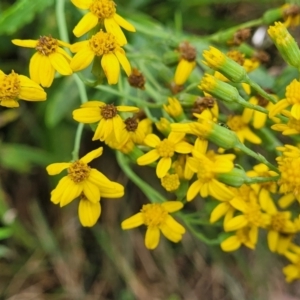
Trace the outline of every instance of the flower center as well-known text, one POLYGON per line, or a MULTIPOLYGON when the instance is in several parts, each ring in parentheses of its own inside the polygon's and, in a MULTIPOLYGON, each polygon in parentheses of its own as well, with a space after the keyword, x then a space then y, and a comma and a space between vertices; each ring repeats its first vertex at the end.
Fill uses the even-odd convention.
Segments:
POLYGON ((245 124, 241 116, 229 116, 229 118, 227 122, 227 124, 231 130, 236 132, 242 130, 245 126, 245 124))
POLYGON ((193 113, 201 113, 206 109, 210 109, 214 107, 216 99, 212 97, 208 96, 206 97, 198 97, 196 101, 194 102, 192 110, 193 113))
POLYGON ((271 226, 272 230, 279 232, 281 232, 284 228, 286 220, 286 219, 283 214, 279 212, 273 216, 272 217, 271 222, 271 226))
POLYGON ((214 174, 212 171, 212 163, 209 159, 205 160, 204 159, 200 159, 199 163, 200 167, 198 170, 197 176, 199 180, 203 182, 207 182, 214 178, 214 174))
POLYGON ((238 240, 242 243, 244 244, 248 242, 249 240, 249 230, 246 226, 245 228, 240 229, 236 231, 236 235, 238 240))
POLYGON ((156 149, 161 157, 172 157, 174 154, 175 148, 173 143, 166 139, 165 139, 158 144, 160 145, 157 145, 156 149))
POLYGON ((116 5, 113 1, 109 0, 94 0, 90 6, 89 8, 92 13, 98 17, 98 19, 102 19, 112 18, 116 11, 115 5, 116 7, 116 5))
POLYGON ((260 206, 257 204, 249 204, 247 211, 245 214, 246 219, 250 222, 249 223, 257 227, 263 226, 264 225, 262 212, 260 210, 260 206))
POLYGON ((161 183, 164 188, 169 192, 177 190, 180 184, 179 178, 178 174, 168 174, 162 178, 161 179, 161 183))
POLYGON ((291 84, 287 86, 286 90, 286 94, 285 94, 287 101, 291 104, 300 103, 300 82, 299 82, 295 79, 294 79, 291 84))
POLYGON ((143 215, 144 223, 146 226, 155 227, 160 226, 165 220, 168 215, 168 212, 159 204, 146 204, 145 206, 144 204, 141 210, 141 211, 143 215))
POLYGON ((138 69, 134 68, 133 68, 132 72, 128 78, 128 81, 131 86, 137 88, 144 90, 145 89, 144 85, 145 87, 146 80, 144 76, 138 69))
POLYGON ((179 45, 179 52, 181 53, 181 57, 186 60, 190 62, 192 62, 196 60, 196 49, 192 45, 187 42, 184 42, 179 45))
POLYGON ((101 114, 104 119, 110 119, 114 118, 117 114, 117 110, 115 106, 112 104, 108 104, 102 107, 101 108, 101 114))
POLYGON ((300 190, 300 158, 293 159, 291 158, 284 158, 279 161, 279 166, 278 168, 281 174, 281 177, 278 183, 279 183, 280 187, 280 193, 282 193, 293 192, 296 197, 299 194, 300 190))
POLYGON ((49 56, 51 54, 56 52, 58 45, 58 41, 50 36, 41 36, 38 40, 37 45, 35 49, 41 54, 45 56, 49 56))
POLYGON ((256 97, 258 100, 258 105, 262 107, 266 107, 268 105, 269 101, 263 97, 259 95, 256 95, 256 97))
POLYGON ((79 183, 83 181, 88 178, 90 173, 91 169, 88 165, 84 163, 79 160, 76 160, 68 169, 68 175, 74 183, 79 183))
POLYGON ((132 132, 136 131, 136 130, 138 126, 138 122, 136 118, 134 117, 130 117, 132 118, 127 118, 124 122, 126 126, 126 130, 129 131, 134 131, 132 132))
POLYGON ((101 56, 105 54, 108 54, 112 52, 117 48, 117 44, 115 36, 113 34, 104 32, 102 30, 97 33, 98 34, 93 35, 89 42, 91 49, 95 54, 97 56, 101 56))
POLYGON ((18 98, 20 91, 21 87, 20 85, 20 81, 17 73, 15 73, 12 69, 12 72, 8 75, 4 75, 4 76, 0 83, 0 100, 7 100, 14 99, 18 98))

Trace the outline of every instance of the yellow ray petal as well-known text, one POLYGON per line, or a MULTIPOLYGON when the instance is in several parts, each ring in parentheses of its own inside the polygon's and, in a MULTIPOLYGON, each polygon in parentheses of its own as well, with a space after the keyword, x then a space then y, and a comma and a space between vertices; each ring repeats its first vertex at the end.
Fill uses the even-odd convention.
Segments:
POLYGON ((31 48, 35 48, 37 45, 38 41, 36 40, 25 40, 16 39, 12 40, 13 41, 11 42, 15 45, 23 47, 31 48))
POLYGON ((86 68, 90 65, 94 58, 94 53, 91 49, 85 48, 75 54, 70 63, 70 65, 71 69, 75 72, 82 70, 86 68))
POLYGON ((48 56, 52 65, 54 69, 60 73, 62 75, 71 75, 73 72, 67 60, 61 54, 57 53, 54 53, 48 56))
POLYGON ((96 107, 85 107, 87 108, 82 108, 74 110, 73 113, 73 119, 77 121, 78 122, 90 124, 88 123, 95 123, 99 121, 100 121, 101 117, 100 113, 100 109, 96 107))
POLYGON ((80 37, 89 31, 93 28, 98 24, 98 17, 90 12, 88 12, 88 13, 84 15, 78 23, 73 30, 73 34, 77 37, 80 37))
POLYGON ((80 222, 84 227, 91 227, 95 225, 101 214, 101 207, 100 202, 95 203, 89 202, 91 201, 81 199, 79 205, 78 210, 78 214, 80 222))
POLYGON ((121 223, 121 226, 123 230, 126 230, 134 228, 139 226, 143 224, 144 224, 143 218, 143 214, 140 212, 128 218, 121 223))
POLYGON ((73 4, 74 5, 79 8, 82 9, 88 9, 92 3, 94 1, 92 0, 71 0, 71 1, 73 4))
POLYGON ((115 13, 113 17, 117 24, 121 26, 123 28, 129 31, 134 32, 136 31, 135 27, 130 23, 119 15, 115 13))
POLYGON ((86 164, 88 164, 90 162, 94 159, 102 155, 103 151, 103 147, 100 147, 88 153, 80 159, 80 161, 86 164))
POLYGON ((154 148, 161 142, 158 136, 154 134, 149 134, 145 137, 144 141, 145 145, 146 145, 150 147, 154 148))
POLYGON ((55 74, 55 70, 51 64, 49 57, 45 56, 41 56, 40 59, 39 78, 42 86, 45 87, 50 87, 54 79, 55 74))
POLYGON ((179 210, 183 207, 183 203, 179 201, 168 201, 163 203, 160 205, 170 213, 175 212, 179 210))
POLYGON ((129 75, 133 72, 132 71, 130 63, 127 58, 124 50, 120 48, 121 49, 116 50, 114 53, 116 56, 118 60, 125 72, 127 76, 131 76, 129 75))
POLYGON ((145 244, 146 248, 151 250, 155 249, 158 245, 160 237, 160 230, 156 227, 148 227, 147 232, 146 230, 145 240, 145 244))
POLYGON ((70 167, 72 163, 55 163, 48 165, 46 168, 47 171, 49 175, 56 175, 60 173, 65 169, 69 168, 70 167))
POLYGON ((114 35, 115 36, 117 41, 120 46, 127 44, 127 40, 123 32, 117 22, 112 18, 106 18, 108 19, 104 19, 104 24, 106 31, 114 35))
POLYGON ((140 165, 146 165, 150 164, 155 161, 160 157, 156 149, 154 149, 141 156, 137 159, 137 164, 140 165))
POLYGON ((158 178, 161 178, 165 176, 171 167, 172 163, 172 159, 169 157, 162 157, 159 161, 156 168, 156 174, 158 178))
POLYGON ((101 60, 101 65, 107 78, 109 84, 116 84, 118 81, 120 73, 120 66, 119 62, 117 58, 114 54, 104 54, 101 60))
POLYGON ((193 183, 192 183, 188 190, 187 195, 187 201, 189 201, 193 200, 196 196, 198 193, 199 195, 200 190, 202 187, 203 183, 198 180, 197 180, 193 183))
POLYGON ((31 57, 29 65, 29 70, 30 78, 37 83, 40 84, 39 70, 41 65, 40 61, 42 57, 43 56, 39 53, 37 52, 31 57))
POLYGON ((234 251, 241 247, 241 243, 235 235, 233 236, 232 236, 223 241, 220 245, 223 251, 228 252, 234 251))

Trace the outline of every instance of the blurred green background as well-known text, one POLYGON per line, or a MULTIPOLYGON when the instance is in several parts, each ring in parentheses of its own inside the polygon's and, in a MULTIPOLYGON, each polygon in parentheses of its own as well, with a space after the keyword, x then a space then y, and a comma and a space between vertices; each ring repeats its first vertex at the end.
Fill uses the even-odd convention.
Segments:
MULTIPOLYGON (((114 152, 105 147, 104 155, 93 164, 110 178, 123 184, 126 192, 122 200, 101 199, 102 213, 100 220, 93 229, 82 228, 78 222, 76 201, 62 209, 52 204, 48 198, 59 178, 50 178, 44 169, 49 163, 70 160, 77 124, 72 119, 72 110, 80 105, 78 90, 73 78, 59 77, 47 91, 49 99, 43 103, 21 103, 20 108, 12 110, 0 106, 0 299, 21 300, 28 299, 79 300, 114 299, 123 300, 140 299, 175 300, 179 299, 236 300, 291 300, 300 298, 300 284, 286 284, 281 272, 284 262, 280 257, 270 254, 265 243, 259 244, 255 252, 243 249, 235 253, 223 253, 217 245, 206 245, 187 233, 181 243, 175 245, 162 239, 156 251, 148 251, 143 244, 145 228, 122 232, 120 222, 140 209, 141 205, 147 202, 146 196, 124 175, 117 164, 114 152)), ((149 21, 171 33, 176 31, 181 23, 185 32, 200 36, 214 33, 237 24, 261 17, 266 10, 282 5, 283 1, 254 0, 250 1, 194 0, 169 0, 163 1, 143 0, 116 1, 119 14, 136 23, 149 21)), ((28 63, 34 51, 14 46, 11 39, 36 39, 41 35, 59 36, 55 11, 57 3, 53 0, 0 0, 0 69, 6 73, 12 70, 28 76, 28 63)), ((70 2, 66 0, 66 16, 71 43, 77 40, 72 36, 72 30, 82 15, 70 2)), ((87 127, 82 140, 81 154, 100 146, 100 142, 91 142, 92 133, 87 127)), ((128 35, 130 46, 137 49, 145 47, 145 37, 138 38, 138 31, 135 37, 128 35)), ((111 98, 101 92, 88 89, 90 99, 111 98)), ((213 236, 216 230, 204 224, 198 226, 198 231, 213 236)), ((139 171, 141 176, 156 185, 154 176, 149 178, 148 168, 139 171)), ((187 209, 201 209, 201 204, 187 204, 187 209)))

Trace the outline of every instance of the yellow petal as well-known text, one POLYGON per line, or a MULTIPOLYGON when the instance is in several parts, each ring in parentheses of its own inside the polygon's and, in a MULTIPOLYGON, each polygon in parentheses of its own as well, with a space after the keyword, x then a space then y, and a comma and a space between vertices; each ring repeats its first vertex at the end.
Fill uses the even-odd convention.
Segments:
POLYGON ((161 142, 158 136, 154 134, 149 134, 145 137, 144 141, 145 145, 150 146, 148 147, 156 148, 160 143, 161 142))
POLYGON ((116 56, 118 60, 125 72, 127 76, 131 76, 130 75, 132 72, 131 66, 125 54, 125 52, 124 50, 120 48, 121 49, 116 50, 114 53, 116 56))
POLYGON ((160 227, 160 229, 165 237, 171 241, 175 243, 179 242, 182 238, 182 234, 179 233, 174 231, 168 226, 166 224, 162 224, 160 227))
POLYGON ((168 215, 165 220, 165 223, 170 229, 171 230, 177 233, 182 235, 183 234, 186 232, 185 228, 172 217, 173 216, 168 215))
POLYGON ((283 196, 279 199, 278 203, 281 208, 285 208, 291 205, 296 199, 293 193, 289 193, 283 196))
POLYGON ((118 24, 114 19, 115 18, 108 18, 104 19, 104 24, 106 31, 114 35, 115 36, 117 41, 120 46, 127 44, 127 40, 123 32, 118 24))
POLYGON ((237 216, 228 221, 225 225, 225 228, 224 228, 226 232, 230 231, 234 231, 244 227, 248 224, 248 221, 244 215, 240 215, 238 216, 237 216))
POLYGON ((73 34, 77 37, 80 37, 89 31, 93 28, 98 24, 98 17, 90 12, 88 12, 88 13, 84 15, 78 23, 73 30, 73 34))
POLYGON ((179 210, 183 207, 183 203, 179 201, 167 201, 163 203, 160 205, 170 213, 175 212, 179 210))
POLYGON ((70 167, 72 163, 55 163, 48 165, 46 168, 47 171, 49 175, 56 175, 60 173, 65 169, 69 168, 70 167))
POLYGON ((174 77, 174 81, 176 85, 183 85, 187 80, 189 76, 193 70, 196 64, 193 60, 193 62, 190 62, 184 59, 181 59, 176 69, 174 77))
POLYGON ((101 60, 101 65, 107 78, 109 84, 116 84, 118 81, 120 73, 120 66, 119 62, 117 58, 114 54, 104 54, 101 60))
POLYGON ((85 50, 90 49, 89 46, 89 42, 88 40, 84 40, 84 41, 77 42, 71 45, 70 48, 71 52, 76 53, 80 51, 80 50, 84 50, 85 48, 85 50))
POLYGON ((49 57, 45 56, 41 56, 39 62, 40 63, 39 68, 39 76, 40 82, 43 87, 50 87, 54 79, 55 74, 55 70, 52 65, 50 61, 49 57))
POLYGON ((292 107, 291 111, 291 115, 297 120, 300 120, 300 105, 299 103, 295 103, 292 107))
POLYGON ((100 190, 98 186, 92 182, 87 179, 82 183, 83 191, 84 194, 89 201, 93 203, 96 203, 100 201, 100 190))
POLYGON ((85 48, 75 54, 70 63, 70 65, 71 69, 75 72, 82 70, 88 67, 91 63, 94 58, 94 53, 91 49, 85 48))
POLYGON ((84 227, 91 227, 95 225, 100 216, 101 212, 101 206, 99 201, 95 203, 90 202, 89 200, 81 199, 79 205, 78 210, 78 214, 80 222, 84 227))
POLYGON ((89 124, 90 123, 94 123, 98 122, 101 118, 101 112, 99 108, 95 107, 83 107, 85 108, 80 108, 73 111, 73 119, 77 121, 78 122, 89 124))
POLYGON ((165 176, 171 167, 172 163, 172 159, 169 157, 162 157, 159 161, 156 168, 156 174, 158 178, 161 178, 165 176))
POLYGON ((190 144, 184 141, 182 141, 175 144, 175 152, 185 154, 191 153, 194 147, 190 144))
POLYGON ((232 236, 223 241, 220 245, 223 251, 228 252, 234 251, 241 247, 241 243, 235 235, 233 236, 232 236))
POLYGON ((119 198, 123 196, 124 194, 124 187, 120 184, 115 182, 111 182, 113 183, 113 186, 104 186, 100 188, 100 192, 102 197, 109 198, 119 198))
POLYGON ((70 75, 73 73, 71 68, 68 62, 64 57, 64 56, 58 53, 54 53, 48 56, 52 65, 54 69, 60 73, 62 75, 70 75))
POLYGON ((51 202, 55 203, 53 204, 57 204, 59 203, 61 199, 61 195, 62 195, 69 184, 70 180, 68 177, 69 176, 64 176, 59 182, 56 187, 51 193, 51 202))
POLYGON ((129 31, 134 32, 136 31, 135 27, 126 20, 119 15, 115 13, 113 17, 117 24, 119 25, 123 28, 129 31))
POLYGON ((40 53, 36 52, 31 58, 30 60, 29 67, 30 78, 37 83, 40 84, 39 70, 41 65, 40 61, 42 57, 42 56, 40 53))
POLYGON ((288 99, 283 99, 278 102, 271 108, 269 112, 269 116, 270 118, 275 117, 275 115, 279 113, 283 110, 290 105, 288 101, 286 100, 288 99))
POLYGON ((18 101, 11 99, 7 99, 3 100, 0 100, 0 105, 6 107, 10 108, 14 108, 19 107, 19 105, 18 101))
POLYGON ((12 40, 13 41, 11 42, 15 45, 23 47, 32 48, 36 48, 38 41, 36 40, 24 40, 16 39, 12 40))
POLYGON ((230 204, 228 202, 224 202, 217 205, 211 213, 210 218, 210 223, 215 223, 217 221, 226 214, 230 207, 230 204))
POLYGON ((103 147, 100 147, 88 153, 80 159, 80 161, 86 164, 88 164, 90 162, 94 159, 102 155, 103 151, 103 147))
POLYGON ((62 55, 68 62, 70 62, 72 58, 65 50, 59 47, 58 47, 56 51, 57 53, 62 55))
POLYGON ((198 180, 197 180, 193 183, 192 183, 187 192, 187 201, 190 201, 194 199, 197 195, 198 193, 199 195, 200 190, 202 187, 203 183, 198 180))
POLYGON ((63 193, 61 196, 60 203, 60 207, 62 207, 68 204, 76 198, 82 193, 82 185, 74 183, 71 179, 69 179, 69 183, 67 184, 63 193))
POLYGON ((146 248, 151 250, 155 249, 158 245, 160 237, 160 230, 156 227, 148 227, 147 232, 146 230, 145 240, 145 244, 146 248))
POLYGON ((82 9, 88 9, 92 3, 94 1, 92 0, 71 0, 71 1, 73 4, 74 5, 79 8, 82 9))
POLYGON ((267 236, 268 244, 269 248, 271 252, 275 252, 277 248, 278 239, 279 235, 277 231, 271 230, 270 229, 267 236))
POLYGON ((141 156, 137 159, 137 164, 140 165, 146 165, 150 164, 155 161, 160 157, 156 149, 154 149, 141 156))
POLYGON ((18 77, 19 77, 21 87, 19 95, 19 98, 24 100, 31 101, 42 101, 46 100, 47 95, 43 88, 42 88, 35 82, 27 77, 23 75, 19 75, 18 77))
POLYGON ((105 186, 105 188, 112 189, 117 188, 115 185, 115 183, 109 180, 106 176, 96 169, 92 168, 90 171, 89 178, 89 180, 98 186, 101 191, 105 186))
POLYGON ((143 224, 144 224, 143 215, 141 212, 138 213, 128 218, 121 223, 121 226, 123 230, 131 229, 139 226, 143 224))
POLYGON ((208 185, 209 190, 209 194, 215 198, 222 201, 227 201, 232 199, 234 195, 233 194, 226 186, 225 184, 221 183, 215 179, 212 179, 209 183, 209 187, 208 185))

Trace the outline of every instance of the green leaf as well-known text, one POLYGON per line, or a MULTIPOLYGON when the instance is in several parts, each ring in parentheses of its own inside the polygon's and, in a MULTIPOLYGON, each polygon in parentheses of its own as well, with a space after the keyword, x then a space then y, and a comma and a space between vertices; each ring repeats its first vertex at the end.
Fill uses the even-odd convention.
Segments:
POLYGON ((52 156, 48 153, 40 149, 24 145, 18 144, 4 144, 4 143, 0 145, 0 165, 5 168, 12 169, 19 172, 26 172, 30 170, 32 164, 35 164, 43 166, 47 165, 53 161, 52 156))
POLYGON ((22 27, 26 24, 31 22, 37 13, 41 12, 47 7, 53 4, 53 0, 18 0, 0 15, 0 34, 8 34, 8 35, 12 34, 22 27))

